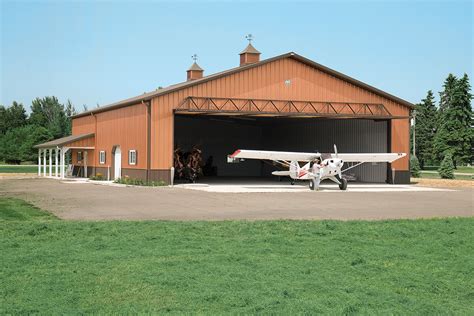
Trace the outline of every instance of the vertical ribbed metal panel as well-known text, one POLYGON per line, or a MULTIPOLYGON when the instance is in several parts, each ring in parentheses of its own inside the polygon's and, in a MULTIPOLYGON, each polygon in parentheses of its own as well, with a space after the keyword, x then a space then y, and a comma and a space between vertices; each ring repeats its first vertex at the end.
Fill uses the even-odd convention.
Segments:
MULTIPOLYGON (((348 153, 374 153, 378 152, 383 153, 388 152, 387 135, 387 129, 388 125, 386 121, 362 120, 317 120, 311 119, 305 120, 282 121, 275 121, 266 128, 264 128, 263 135, 263 143, 266 150, 304 151, 308 152, 317 151, 324 153, 330 153, 334 151, 333 145, 336 144, 339 152, 348 153)), ((387 166, 384 162, 379 164, 364 164, 353 169, 349 173, 355 174, 359 181, 366 182, 385 182, 387 174, 387 166)), ((267 174, 269 170, 265 169, 264 173, 267 174)))

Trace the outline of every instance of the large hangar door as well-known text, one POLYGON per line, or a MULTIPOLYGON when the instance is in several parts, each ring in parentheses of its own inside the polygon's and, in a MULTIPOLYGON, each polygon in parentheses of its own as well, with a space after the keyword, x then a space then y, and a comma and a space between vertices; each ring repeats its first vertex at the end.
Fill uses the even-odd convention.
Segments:
MULTIPOLYGON (((190 150, 196 144, 202 149, 203 163, 212 157, 217 176, 233 177, 237 176, 268 177, 276 168, 258 161, 250 160, 236 164, 227 163, 226 156, 237 149, 253 149, 287 151, 295 151, 333 153, 333 144, 337 145, 339 152, 352 153, 363 153, 388 152, 388 138, 389 125, 387 120, 345 119, 325 119, 301 118, 295 119, 273 118, 248 118, 244 117, 236 118, 216 116, 195 116, 175 115, 174 142, 176 147, 186 151, 190 150)), ((387 179, 387 164, 364 164, 355 168, 349 172, 356 175, 358 181, 364 182, 385 183, 387 179)))
MULTIPOLYGON (((388 142, 388 120, 345 119, 293 119, 295 120, 275 121, 264 129, 262 137, 265 141, 266 149, 270 150, 303 151, 307 152, 318 151, 324 153, 330 153, 334 151, 333 145, 336 144, 339 152, 350 153, 384 153, 389 151, 388 142)), ((358 180, 362 182, 373 182, 384 183, 387 179, 387 163, 380 163, 378 164, 364 164, 353 169, 349 173, 355 174, 358 180)), ((267 175, 270 171, 265 167, 263 173, 267 175)))

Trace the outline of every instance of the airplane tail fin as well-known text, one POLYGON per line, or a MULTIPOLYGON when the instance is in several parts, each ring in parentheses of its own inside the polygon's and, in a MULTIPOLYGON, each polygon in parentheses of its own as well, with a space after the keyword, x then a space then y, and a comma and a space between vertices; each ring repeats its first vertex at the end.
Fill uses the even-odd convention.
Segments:
POLYGON ((289 174, 292 179, 298 179, 298 176, 300 169, 299 165, 297 161, 291 161, 289 168, 289 174))

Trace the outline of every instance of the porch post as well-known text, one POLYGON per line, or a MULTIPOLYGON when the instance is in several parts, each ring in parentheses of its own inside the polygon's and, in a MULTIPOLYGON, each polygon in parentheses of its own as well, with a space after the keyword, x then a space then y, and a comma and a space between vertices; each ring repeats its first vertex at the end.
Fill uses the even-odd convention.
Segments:
POLYGON ((40 149, 38 149, 38 176, 41 176, 41 156, 42 150, 40 149))
POLYGON ((86 179, 88 177, 87 170, 87 159, 88 153, 86 149, 84 152, 84 175, 86 179))
POLYGON ((47 151, 49 149, 44 149, 43 156, 43 176, 46 177, 47 173, 46 175, 47 171, 46 161, 47 151))
POLYGON ((53 149, 51 148, 49 152, 49 177, 53 176, 52 175, 52 163, 53 149))
POLYGON ((59 148, 57 147, 56 146, 55 153, 55 171, 54 176, 57 177, 58 177, 58 152, 59 148))
POLYGON ((65 155, 64 151, 64 147, 62 147, 60 151, 60 178, 63 179, 64 179, 65 172, 64 168, 65 160, 64 154, 65 155))
POLYGON ((66 169, 65 162, 65 155, 69 149, 70 148, 64 147, 62 147, 61 150, 61 178, 64 179, 65 177, 65 167, 66 169))

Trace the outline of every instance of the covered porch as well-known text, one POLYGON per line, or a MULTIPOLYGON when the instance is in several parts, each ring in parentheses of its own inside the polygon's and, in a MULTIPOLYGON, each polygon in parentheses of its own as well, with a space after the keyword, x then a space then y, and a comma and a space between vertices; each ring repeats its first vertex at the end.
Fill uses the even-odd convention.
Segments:
POLYGON ((36 145, 33 147, 38 149, 38 176, 51 177, 64 179, 67 175, 72 176, 72 167, 70 171, 66 162, 66 155, 73 150, 82 150, 83 154, 81 166, 82 170, 81 175, 86 178, 88 177, 88 163, 93 166, 93 155, 89 158, 89 153, 94 151, 94 140, 95 134, 93 133, 87 134, 73 135, 57 139, 51 141, 36 145))

